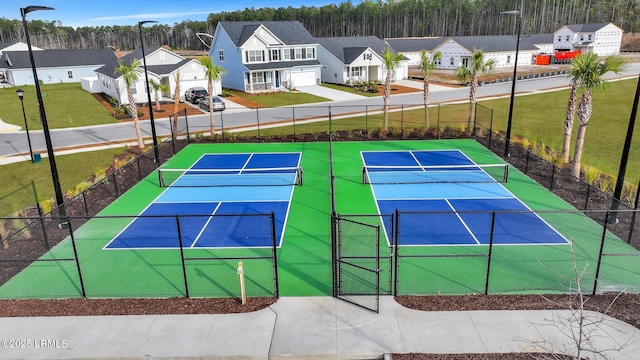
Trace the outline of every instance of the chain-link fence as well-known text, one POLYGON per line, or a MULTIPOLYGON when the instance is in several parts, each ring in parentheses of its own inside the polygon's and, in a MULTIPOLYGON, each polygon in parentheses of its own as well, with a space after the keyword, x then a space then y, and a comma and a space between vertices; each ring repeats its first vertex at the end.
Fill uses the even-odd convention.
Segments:
POLYGON ((278 284, 274 214, 158 216, 121 216, 10 218, 0 219, 4 226, 22 227, 21 231, 3 239, 0 254, 0 298, 59 298, 80 297, 103 298, 181 297, 241 297, 237 270, 239 261, 243 264, 247 296, 278 296, 278 284), (260 229, 260 247, 233 248, 224 242, 235 236, 238 224, 253 229, 260 229), (206 233, 193 224, 208 224, 206 233), (144 221, 144 226, 133 227, 135 221, 144 221), (193 234, 199 234, 198 243, 193 238, 193 234), (129 226, 135 230, 126 232, 129 226))

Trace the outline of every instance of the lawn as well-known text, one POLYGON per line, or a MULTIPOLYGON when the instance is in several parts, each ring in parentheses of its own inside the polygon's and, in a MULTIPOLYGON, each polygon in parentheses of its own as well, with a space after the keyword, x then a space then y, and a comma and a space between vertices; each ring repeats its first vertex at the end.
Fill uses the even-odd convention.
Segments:
POLYGON ((278 92, 253 95, 238 91, 230 90, 230 93, 238 97, 244 98, 264 107, 271 107, 290 106, 295 105, 331 101, 328 99, 309 94, 300 92, 278 92))
MULTIPOLYGON (((117 121, 106 109, 95 100, 91 94, 83 90, 80 83, 65 83, 61 84, 43 84, 41 88, 48 124, 51 129, 85 126, 103 124, 116 123, 117 121)), ((6 123, 17 125, 24 127, 24 120, 20 101, 15 92, 16 88, 0 88, 0 118, 6 123)), ((24 106, 29 130, 43 129, 38 111, 35 86, 20 86, 24 91, 24 106)))
MULTIPOLYGON (((374 97, 379 96, 378 92, 356 92, 354 88, 348 86, 335 84, 325 83, 323 83, 322 86, 332 89, 346 92, 355 93, 359 95, 370 97, 374 97)), ((381 88, 384 86, 382 84, 378 86, 381 88)))
MULTIPOLYGON (((49 162, 47 157, 43 157, 41 163, 32 163, 28 161, 10 164, 2 165, 2 172, 3 190, 0 194, 0 216, 6 216, 26 207, 33 206, 35 202, 31 184, 33 180, 39 201, 55 198, 49 162)), ((112 149, 56 156, 56 163, 60 179, 62 192, 66 192, 74 188, 80 183, 113 163, 114 156, 123 153, 125 147, 117 147, 112 149)))

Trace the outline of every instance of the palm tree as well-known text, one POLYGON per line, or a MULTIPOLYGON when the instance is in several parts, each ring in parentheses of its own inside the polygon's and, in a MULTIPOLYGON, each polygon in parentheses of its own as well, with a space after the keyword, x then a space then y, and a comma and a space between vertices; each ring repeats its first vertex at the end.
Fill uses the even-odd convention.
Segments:
POLYGON ((200 58, 200 62, 205 69, 205 76, 208 81, 208 89, 207 89, 209 96, 208 95, 209 107, 210 127, 211 135, 215 134, 214 133, 214 122, 213 99, 213 82, 219 80, 226 70, 214 64, 212 58, 206 55, 200 58))
POLYGON ((608 72, 613 72, 618 75, 623 70, 626 60, 618 55, 612 55, 608 56, 601 62, 597 54, 593 53, 584 53, 576 57, 572 62, 572 68, 577 68, 579 72, 578 78, 583 91, 578 106, 577 114, 579 122, 575 145, 574 154, 571 170, 571 174, 579 181, 581 160, 586 132, 586 128, 592 113, 592 90, 595 88, 605 88, 606 82, 604 75, 608 72))
POLYGON ((168 85, 157 82, 153 79, 150 79, 149 82, 154 91, 154 95, 156 104, 156 111, 161 111, 161 107, 160 100, 161 98, 160 93, 168 90, 168 85))
POLYGON ((430 127, 429 116, 428 111, 430 78, 432 73, 436 68, 436 63, 442 58, 442 54, 440 51, 436 51, 431 57, 429 57, 426 50, 422 50, 420 55, 421 61, 419 67, 419 69, 423 76, 423 96, 425 111, 425 127, 430 127))
POLYGON ((174 100, 173 123, 173 133, 176 134, 178 133, 178 118, 177 114, 179 110, 180 102, 180 85, 182 77, 178 69, 174 76, 175 83, 174 96, 174 100))
POLYGON ((461 66, 456 69, 456 75, 459 80, 464 83, 470 83, 470 106, 468 127, 469 131, 475 119, 475 105, 477 101, 477 93, 478 79, 479 75, 490 73, 493 69, 495 62, 494 58, 484 62, 484 54, 482 50, 475 49, 471 56, 470 66, 468 67, 461 66))
POLYGON ((385 48, 382 55, 383 65, 387 71, 385 80, 383 97, 384 105, 383 109, 384 115, 384 121, 383 125, 384 129, 388 129, 388 119, 389 103, 391 88, 391 83, 392 77, 396 67, 403 58, 403 55, 399 54, 395 54, 390 48, 385 48))
POLYGON ((134 59, 128 64, 122 60, 118 60, 118 67, 114 69, 114 74, 120 74, 125 82, 128 99, 128 105, 129 111, 132 117, 137 138, 139 148, 144 148, 144 144, 138 118, 137 110, 137 106, 134 99, 131 87, 135 85, 139 78, 140 66, 140 60, 134 59))
POLYGON ((577 89, 579 85, 579 73, 577 69, 574 65, 574 63, 572 60, 572 65, 569 73, 571 78, 571 86, 570 95, 567 106, 567 110, 565 119, 564 124, 564 134, 562 150, 562 157, 565 164, 569 162, 570 147, 572 130, 574 121, 574 117, 576 109, 577 93, 577 89))

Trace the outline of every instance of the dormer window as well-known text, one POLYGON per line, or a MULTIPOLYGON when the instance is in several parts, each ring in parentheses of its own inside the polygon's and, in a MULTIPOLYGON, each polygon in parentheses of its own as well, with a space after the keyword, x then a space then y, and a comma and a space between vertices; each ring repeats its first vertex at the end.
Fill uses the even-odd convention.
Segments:
POLYGON ((264 52, 261 50, 250 50, 246 52, 246 62, 263 62, 264 60, 264 52))

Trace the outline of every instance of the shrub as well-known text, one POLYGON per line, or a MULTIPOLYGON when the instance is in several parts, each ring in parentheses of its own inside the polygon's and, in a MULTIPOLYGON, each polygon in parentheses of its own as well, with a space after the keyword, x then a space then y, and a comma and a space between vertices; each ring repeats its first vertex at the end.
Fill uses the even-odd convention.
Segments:
POLYGON ((600 170, 592 166, 588 165, 582 165, 582 169, 585 179, 586 182, 590 185, 595 185, 597 181, 601 174, 600 170))

